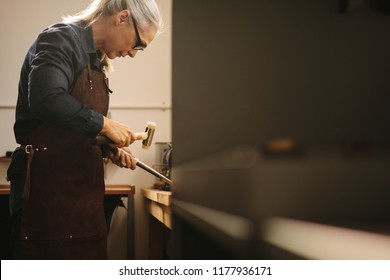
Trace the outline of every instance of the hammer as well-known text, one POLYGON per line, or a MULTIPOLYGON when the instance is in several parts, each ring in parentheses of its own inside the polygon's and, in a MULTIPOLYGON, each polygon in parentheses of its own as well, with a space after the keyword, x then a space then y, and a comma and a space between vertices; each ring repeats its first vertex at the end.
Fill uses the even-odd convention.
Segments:
MULTIPOLYGON (((172 181, 168 178, 149 166, 139 160, 123 149, 112 146, 113 143, 110 139, 103 135, 98 135, 95 140, 95 144, 103 146, 109 149, 111 152, 116 153, 118 149, 122 150, 125 154, 131 157, 136 160, 136 165, 155 176, 161 179, 168 184, 172 185, 172 181)), ((152 122, 148 122, 146 127, 145 132, 140 133, 136 133, 136 140, 143 140, 142 144, 142 148, 147 149, 151 146, 153 136, 155 130, 156 124, 152 122)))
POLYGON ((147 149, 151 146, 152 141, 154 134, 156 126, 157 125, 153 122, 147 122, 145 132, 137 133, 135 133, 136 137, 136 140, 143 140, 142 143, 142 148, 147 149))

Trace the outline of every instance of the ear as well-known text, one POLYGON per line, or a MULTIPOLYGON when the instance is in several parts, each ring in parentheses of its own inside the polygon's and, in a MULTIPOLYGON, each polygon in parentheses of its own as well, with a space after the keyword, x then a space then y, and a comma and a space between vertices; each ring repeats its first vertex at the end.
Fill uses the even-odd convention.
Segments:
POLYGON ((123 10, 119 12, 118 11, 117 18, 116 16, 117 20, 117 21, 119 24, 123 24, 124 23, 129 22, 130 18, 130 11, 128 10, 123 10))

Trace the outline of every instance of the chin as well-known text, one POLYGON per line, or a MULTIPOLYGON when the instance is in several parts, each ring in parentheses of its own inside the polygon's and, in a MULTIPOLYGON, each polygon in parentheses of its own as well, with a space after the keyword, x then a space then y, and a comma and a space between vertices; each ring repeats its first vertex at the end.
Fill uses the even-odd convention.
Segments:
POLYGON ((107 56, 110 60, 111 58, 111 60, 116 58, 117 56, 117 54, 113 53, 108 53, 107 56))

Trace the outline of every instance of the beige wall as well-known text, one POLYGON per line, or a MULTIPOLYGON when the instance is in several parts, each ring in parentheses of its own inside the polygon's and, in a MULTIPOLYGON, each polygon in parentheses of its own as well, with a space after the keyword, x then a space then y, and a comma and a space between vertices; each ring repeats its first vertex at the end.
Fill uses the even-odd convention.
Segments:
MULTIPOLYGON (((166 25, 166 31, 155 39, 145 52, 138 54, 135 59, 122 58, 112 61, 115 71, 109 75, 111 88, 114 92, 111 99, 110 113, 112 118, 127 124, 135 131, 144 131, 146 122, 153 121, 157 123, 157 128, 153 142, 171 142, 171 18, 172 0, 156 0, 162 12, 166 25)), ((3 66, 0 70, 2 89, 0 96, 0 155, 3 156, 7 150, 13 150, 16 146, 13 135, 14 109, 17 96, 17 86, 21 64, 28 48, 39 32, 48 25, 61 20, 61 16, 75 13, 86 7, 89 1, 83 0, 63 0, 59 1, 45 0, 19 0, 21 1, 0 2, 0 21, 2 42, 0 46, 3 66)), ((142 170, 131 171, 118 168, 109 164, 106 170, 106 184, 136 184, 136 190, 135 202, 136 208, 136 230, 135 234, 136 242, 135 255, 137 259, 145 259, 147 255, 147 232, 146 215, 143 208, 143 200, 140 194, 140 188, 152 186, 155 178, 142 170)), ((116 259, 125 258, 125 240, 123 208, 114 218, 112 236, 109 244, 111 257, 116 259)), ((133 153, 146 164, 153 165, 156 157, 154 146, 148 151, 142 150, 137 142, 133 148, 133 153)), ((6 183, 5 178, 7 163, 0 162, 0 184, 6 183)))

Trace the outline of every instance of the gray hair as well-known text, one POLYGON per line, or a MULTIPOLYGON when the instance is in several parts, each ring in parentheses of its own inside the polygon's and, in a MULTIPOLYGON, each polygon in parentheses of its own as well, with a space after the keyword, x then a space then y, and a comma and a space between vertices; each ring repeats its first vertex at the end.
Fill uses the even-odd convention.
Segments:
POLYGON ((87 8, 76 15, 63 17, 63 21, 66 23, 71 23, 85 21, 90 25, 103 16, 108 16, 124 10, 129 10, 136 21, 138 26, 141 30, 153 26, 157 29, 157 34, 161 33, 163 28, 163 22, 157 5, 154 0, 93 0, 87 8))
MULTIPOLYGON (((129 10, 132 16, 137 23, 137 25, 142 31, 149 27, 153 26, 157 29, 156 36, 163 31, 163 22, 157 5, 154 0, 93 0, 85 10, 72 16, 63 17, 63 22, 67 23, 86 22, 88 27, 103 16, 109 16, 114 14, 123 10, 129 10)), ((113 71, 113 68, 107 55, 103 53, 101 58, 101 62, 107 72, 113 71)))

